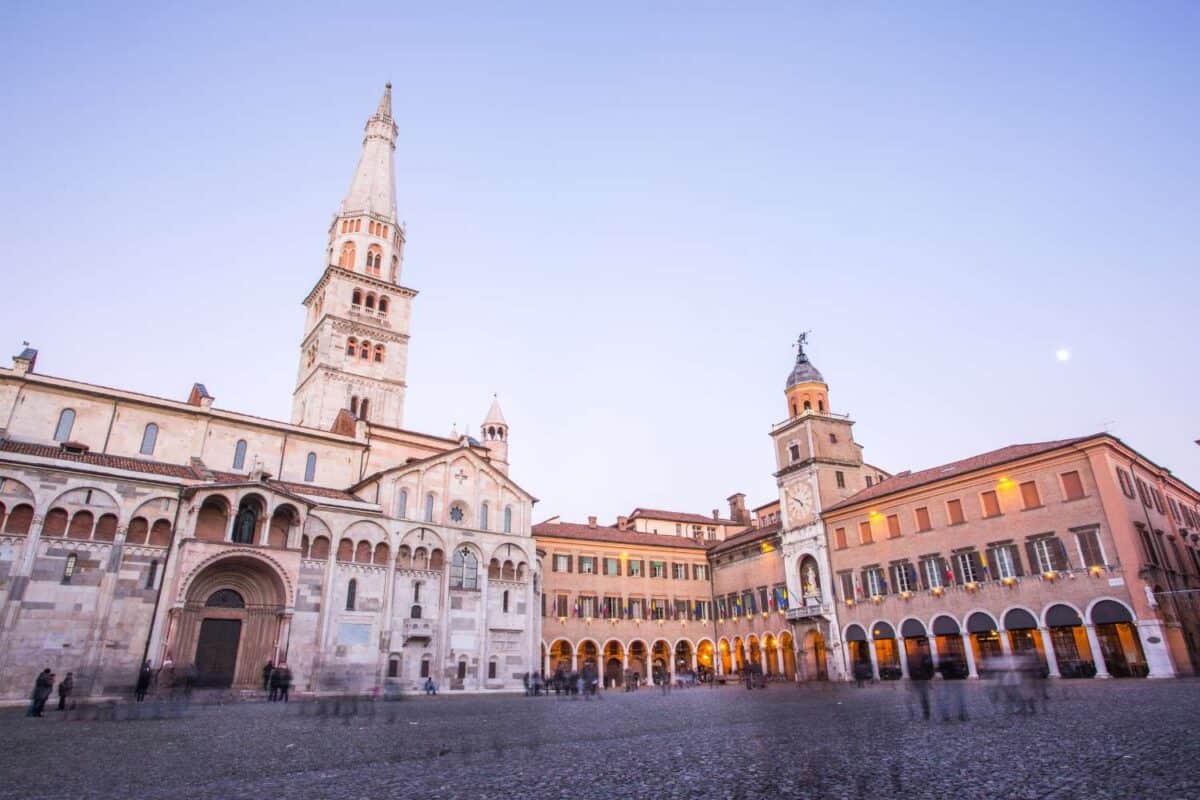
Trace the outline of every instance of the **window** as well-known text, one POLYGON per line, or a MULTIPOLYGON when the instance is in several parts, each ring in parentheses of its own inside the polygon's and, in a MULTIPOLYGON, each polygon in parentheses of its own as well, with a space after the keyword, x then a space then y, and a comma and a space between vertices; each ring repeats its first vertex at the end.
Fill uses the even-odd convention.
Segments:
POLYGON ((1149 533, 1142 525, 1138 524, 1137 528, 1148 564, 1159 565, 1158 555, 1155 549, 1149 533))
POLYGON ((555 554, 552 563, 552 571, 557 572, 571 572, 571 556, 564 554, 555 554))
POLYGON ((356 604, 357 583, 356 579, 352 579, 348 582, 346 597, 346 605, 345 607, 347 611, 354 611, 356 604))
POLYGON ((449 514, 450 520, 455 523, 461 523, 465 516, 464 509, 462 505, 456 503, 451 506, 449 514))
POLYGON ((981 504, 984 518, 989 518, 999 516, 1001 512, 996 492, 990 490, 981 493, 981 504))
POLYGON ((352 306, 362 306, 362 292, 358 289, 354 289, 352 293, 352 306))
POLYGON ((1084 497, 1084 491, 1079 471, 1070 471, 1060 475, 1064 492, 1064 499, 1068 501, 1080 499, 1084 497))
POLYGON ((584 596, 580 596, 578 601, 579 609, 579 615, 588 619, 597 617, 599 608, 598 600, 595 596, 588 595, 584 596))
POLYGON ((488 679, 495 679, 497 674, 497 664, 496 660, 490 660, 488 666, 488 679))
POLYGON ((961 583, 977 583, 983 579, 983 565, 980 555, 977 551, 972 550, 956 553, 953 557, 956 576, 961 583))
POLYGON ((667 613, 667 601, 664 599, 653 599, 651 602, 651 619, 658 620, 666 619, 667 613))
POLYGON ((1105 560, 1099 536, 1099 528, 1092 528, 1075 532, 1079 550, 1081 564, 1088 567, 1097 566, 1105 566, 1105 560))
POLYGON ((1135 479, 1138 494, 1144 506, 1149 507, 1151 506, 1151 501, 1146 483, 1140 478, 1135 479))
POLYGON ((846 549, 847 545, 846 535, 846 531, 844 527, 835 528, 835 548, 840 550, 842 549, 846 549))
POLYGON ((695 580, 708 580, 708 564, 697 564, 693 566, 693 576, 695 580))
POLYGON ((488 515, 489 507, 487 502, 482 502, 480 509, 480 513, 479 526, 481 530, 488 530, 488 515))
POLYGON ((1032 481, 1028 481, 1020 483, 1020 490, 1023 504, 1023 508, 1027 510, 1041 507, 1042 505, 1036 482, 1032 481))
POLYGON ((152 422, 146 425, 144 431, 139 452, 144 455, 152 455, 155 448, 158 430, 158 426, 152 422))
POLYGON ((400 662, 399 657, 393 656, 388 659, 387 677, 391 678, 395 678, 399 676, 399 668, 400 662))
POLYGON ((843 600, 853 600, 855 595, 853 578, 852 573, 848 572, 839 573, 839 578, 843 600))
POLYGON ((67 441, 70 439, 75 418, 75 410, 68 408, 61 411, 54 433, 53 440, 61 442, 67 441))
POLYGON ((159 563, 157 559, 150 562, 144 587, 146 589, 153 589, 156 581, 159 563))
POLYGON ((927 507, 919 507, 914 510, 916 525, 918 532, 926 532, 932 530, 930 515, 927 507))
POLYGON ((315 453, 311 452, 307 455, 304 476, 304 482, 310 483, 314 481, 317 457, 315 453))
POLYGON ((472 589, 478 589, 478 559, 470 550, 463 548, 455 551, 452 561, 450 584, 451 588, 472 589))
POLYGON ((837 488, 845 488, 845 479, 844 472, 840 471, 836 471, 835 476, 837 488))
POLYGON ((1066 552, 1061 540, 1053 536, 1041 536, 1029 540, 1026 545, 1029 556, 1031 568, 1035 568, 1041 573, 1062 571, 1069 568, 1066 552))
POLYGON ((866 545, 873 542, 870 520, 859 523, 860 539, 860 544, 866 545))
POLYGON ((910 561, 904 560, 893 564, 890 569, 893 584, 897 592, 913 592, 917 590, 917 575, 910 561))
POLYGON ((509 591, 505 590, 502 595, 502 613, 509 613, 510 597, 509 591))
POLYGON ((461 681, 461 680, 465 680, 467 669, 467 664, 465 660, 458 661, 457 670, 457 679, 461 681))
POLYGON ((555 616, 562 618, 569 616, 569 597, 565 594, 557 594, 555 597, 555 616))
POLYGON ((425 497, 424 520, 432 523, 434 515, 434 495, 430 493, 425 497))
POLYGON ((1181 518, 1178 504, 1173 497, 1168 496, 1167 500, 1171 515, 1176 522, 1181 521, 1181 518))
POLYGON ((61 581, 64 584, 69 584, 76 570, 77 562, 77 555, 74 553, 70 553, 67 557, 64 564, 64 569, 61 581))
POLYGON ((357 354, 357 340, 354 336, 347 339, 346 351, 346 355, 353 357, 357 354))
POLYGON ((789 447, 789 456, 792 462, 800 461, 800 452, 798 444, 790 444, 789 447))
POLYGON ((342 247, 340 252, 338 266, 345 269, 353 270, 356 258, 356 248, 354 242, 345 242, 342 247))
POLYGON ((362 398, 360 406, 358 416, 361 419, 365 420, 369 419, 369 405, 370 403, 369 398, 362 398))
POLYGON ((953 525, 965 523, 965 517, 963 511, 961 500, 957 499, 947 500, 947 508, 949 523, 953 525))
POLYGON ((620 562, 619 558, 613 557, 605 557, 603 561, 603 570, 605 576, 620 576, 620 562))
POLYGON ((420 666, 420 678, 426 678, 430 677, 431 663, 431 658, 428 656, 424 656, 421 661, 420 666))
POLYGON ((233 459, 232 468, 236 470, 244 469, 247 448, 247 444, 245 440, 238 440, 235 446, 235 450, 233 459))
POLYGON ((628 616, 632 619, 646 619, 645 599, 641 598, 630 598, 628 602, 629 612, 628 616))
POLYGON ((385 296, 381 296, 378 302, 378 309, 381 315, 385 315, 388 313, 389 305, 389 299, 385 296))
POLYGON ((863 583, 867 593, 870 596, 881 596, 887 593, 886 582, 884 578, 882 569, 878 567, 870 567, 863 570, 863 583))
POLYGON ((595 574, 596 570, 596 558, 591 556, 579 556, 579 572, 582 574, 595 574))
POLYGON ((1010 544, 1002 544, 990 548, 988 552, 988 564, 985 568, 992 578, 998 579, 1015 578, 1024 575, 1019 555, 1015 546, 1010 544))
POLYGON ((407 518, 408 492, 406 488, 401 488, 398 494, 397 505, 397 517, 403 519, 407 518))
POLYGON ((900 521, 898 515, 892 515, 887 516, 888 538, 899 538, 901 535, 900 521))
POLYGON ((1116 467, 1116 472, 1121 490, 1127 497, 1132 498, 1135 496, 1133 485, 1129 473, 1120 467, 1116 467))
POLYGON ((760 587, 758 590, 758 611, 767 611, 769 607, 769 601, 767 587, 760 587))
POLYGON ((381 363, 384 361, 385 349, 382 344, 376 344, 374 347, 374 353, 373 357, 375 363, 381 363))
POLYGON ((413 603, 420 603, 420 596, 422 585, 421 581, 415 581, 413 587, 413 603))
POLYGON ((921 575, 927 588, 931 589, 944 587, 944 582, 945 568, 941 559, 935 556, 929 556, 922 559, 920 563, 921 575))
POLYGON ((873 486, 873 477, 869 475, 865 477, 866 488, 867 487, 869 488, 873 486))
POLYGON ((838 441, 837 435, 834 433, 830 433, 829 435, 829 439, 830 443, 832 443, 836 444, 838 441))
POLYGON ((506 506, 504 510, 503 521, 503 532, 508 533, 512 532, 512 506, 506 506))
POLYGON ((650 578, 666 578, 666 566, 665 562, 659 561, 650 561, 650 578))
POLYGON ((1155 508, 1160 514, 1164 512, 1163 498, 1160 492, 1157 488, 1151 487, 1151 494, 1155 508))
POLYGON ((631 560, 627 562, 627 574, 631 577, 642 577, 644 574, 644 562, 640 560, 631 560))
POLYGON ((686 580, 688 577, 688 567, 686 564, 672 563, 672 578, 676 580, 686 580))

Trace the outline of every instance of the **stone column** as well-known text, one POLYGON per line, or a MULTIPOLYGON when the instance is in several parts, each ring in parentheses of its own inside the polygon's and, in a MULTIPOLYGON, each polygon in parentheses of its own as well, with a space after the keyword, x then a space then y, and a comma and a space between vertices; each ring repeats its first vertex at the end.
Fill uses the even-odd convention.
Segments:
POLYGON ((897 644, 897 649, 898 657, 902 674, 902 679, 908 679, 910 676, 906 644, 906 640, 902 638, 894 640, 897 644))
POLYGON ((965 654, 968 667, 968 678, 979 678, 973 648, 972 635, 969 633, 961 633, 964 644, 965 654))
POLYGON ((1012 655, 1012 650, 1010 637, 1007 630, 1001 629, 998 632, 1002 654, 1006 656, 1012 655))
POLYGON ((1157 620, 1142 619, 1134 623, 1134 631, 1141 643, 1147 662, 1149 678, 1165 678, 1176 677, 1176 670, 1171 658, 1167 643, 1166 632, 1163 625, 1157 620), (1159 639, 1156 644, 1152 639, 1159 639))
POLYGON ((872 669, 872 676, 873 680, 880 680, 880 676, 876 651, 875 646, 875 641, 872 639, 866 642, 872 669))
POLYGON ((1096 678, 1105 679, 1110 678, 1100 645, 1098 637, 1093 624, 1086 624, 1085 628, 1094 663, 1096 670, 1096 678))
POLYGON ((288 656, 288 648, 290 633, 290 627, 293 615, 287 612, 280 614, 278 626, 277 640, 274 649, 274 663, 279 664, 286 663, 288 656))
POLYGON ((1056 654, 1050 632, 1049 628, 1043 627, 1038 629, 1043 645, 1048 671, 1048 676, 1052 678, 1059 678, 1061 675, 1056 654))
POLYGON ((929 635, 927 639, 929 650, 930 658, 934 668, 933 678, 937 679, 941 677, 941 673, 936 669, 939 661, 939 654, 936 636, 929 635))

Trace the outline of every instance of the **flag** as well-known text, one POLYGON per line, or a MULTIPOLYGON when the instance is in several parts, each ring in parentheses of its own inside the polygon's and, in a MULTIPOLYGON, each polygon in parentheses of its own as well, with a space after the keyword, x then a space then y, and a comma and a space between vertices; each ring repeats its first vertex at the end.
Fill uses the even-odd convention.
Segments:
POLYGON ((581 611, 580 605, 577 600, 574 605, 574 616, 578 618, 582 616, 581 611))

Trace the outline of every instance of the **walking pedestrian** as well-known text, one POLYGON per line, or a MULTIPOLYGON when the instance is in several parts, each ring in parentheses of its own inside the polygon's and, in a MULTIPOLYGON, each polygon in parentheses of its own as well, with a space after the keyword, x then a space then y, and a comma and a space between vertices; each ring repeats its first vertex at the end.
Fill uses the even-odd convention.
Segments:
POLYGON ((936 667, 943 680, 939 683, 938 704, 942 721, 949 721, 952 707, 960 721, 966 721, 968 717, 966 709, 961 670, 957 661, 950 658, 942 658, 936 667))
POLYGON ((264 691, 268 691, 269 687, 271 674, 274 669, 273 660, 269 660, 262 669, 262 687, 264 691))
POLYGON ((284 662, 277 669, 278 676, 277 695, 276 699, 285 703, 289 703, 289 696, 290 686, 293 679, 291 671, 284 662))
POLYGON ((57 711, 65 711, 67 708, 68 699, 73 689, 74 683, 73 672, 68 672, 64 679, 58 684, 58 693, 59 699, 57 711))
POLYGON ((280 671, 278 667, 272 667, 267 684, 269 689, 269 693, 267 698, 268 702, 273 702, 277 700, 279 696, 279 689, 280 671))
POLYGON ((923 719, 929 720, 931 716, 930 699, 931 681, 934 674, 934 668, 931 656, 925 653, 914 667, 910 665, 910 684, 913 691, 917 694, 921 709, 923 719))
POLYGON ((153 677, 153 672, 150 660, 145 660, 139 670, 136 684, 135 695, 135 701, 140 703, 144 701, 151 682, 153 677))
POLYGON ((45 668, 36 678, 31 700, 31 705, 27 713, 28 717, 42 717, 45 704, 52 691, 54 680, 54 675, 49 668, 45 668))

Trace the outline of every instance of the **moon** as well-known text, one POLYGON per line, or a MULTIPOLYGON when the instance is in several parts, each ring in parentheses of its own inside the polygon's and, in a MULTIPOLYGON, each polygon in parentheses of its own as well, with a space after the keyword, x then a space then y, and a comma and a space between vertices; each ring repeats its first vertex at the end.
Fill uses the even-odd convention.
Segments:
POLYGON ((1055 355, 1056 359, 1060 362, 1065 362, 1069 360, 1071 356, 1070 350, 1066 348, 1060 348, 1056 350, 1055 355))

